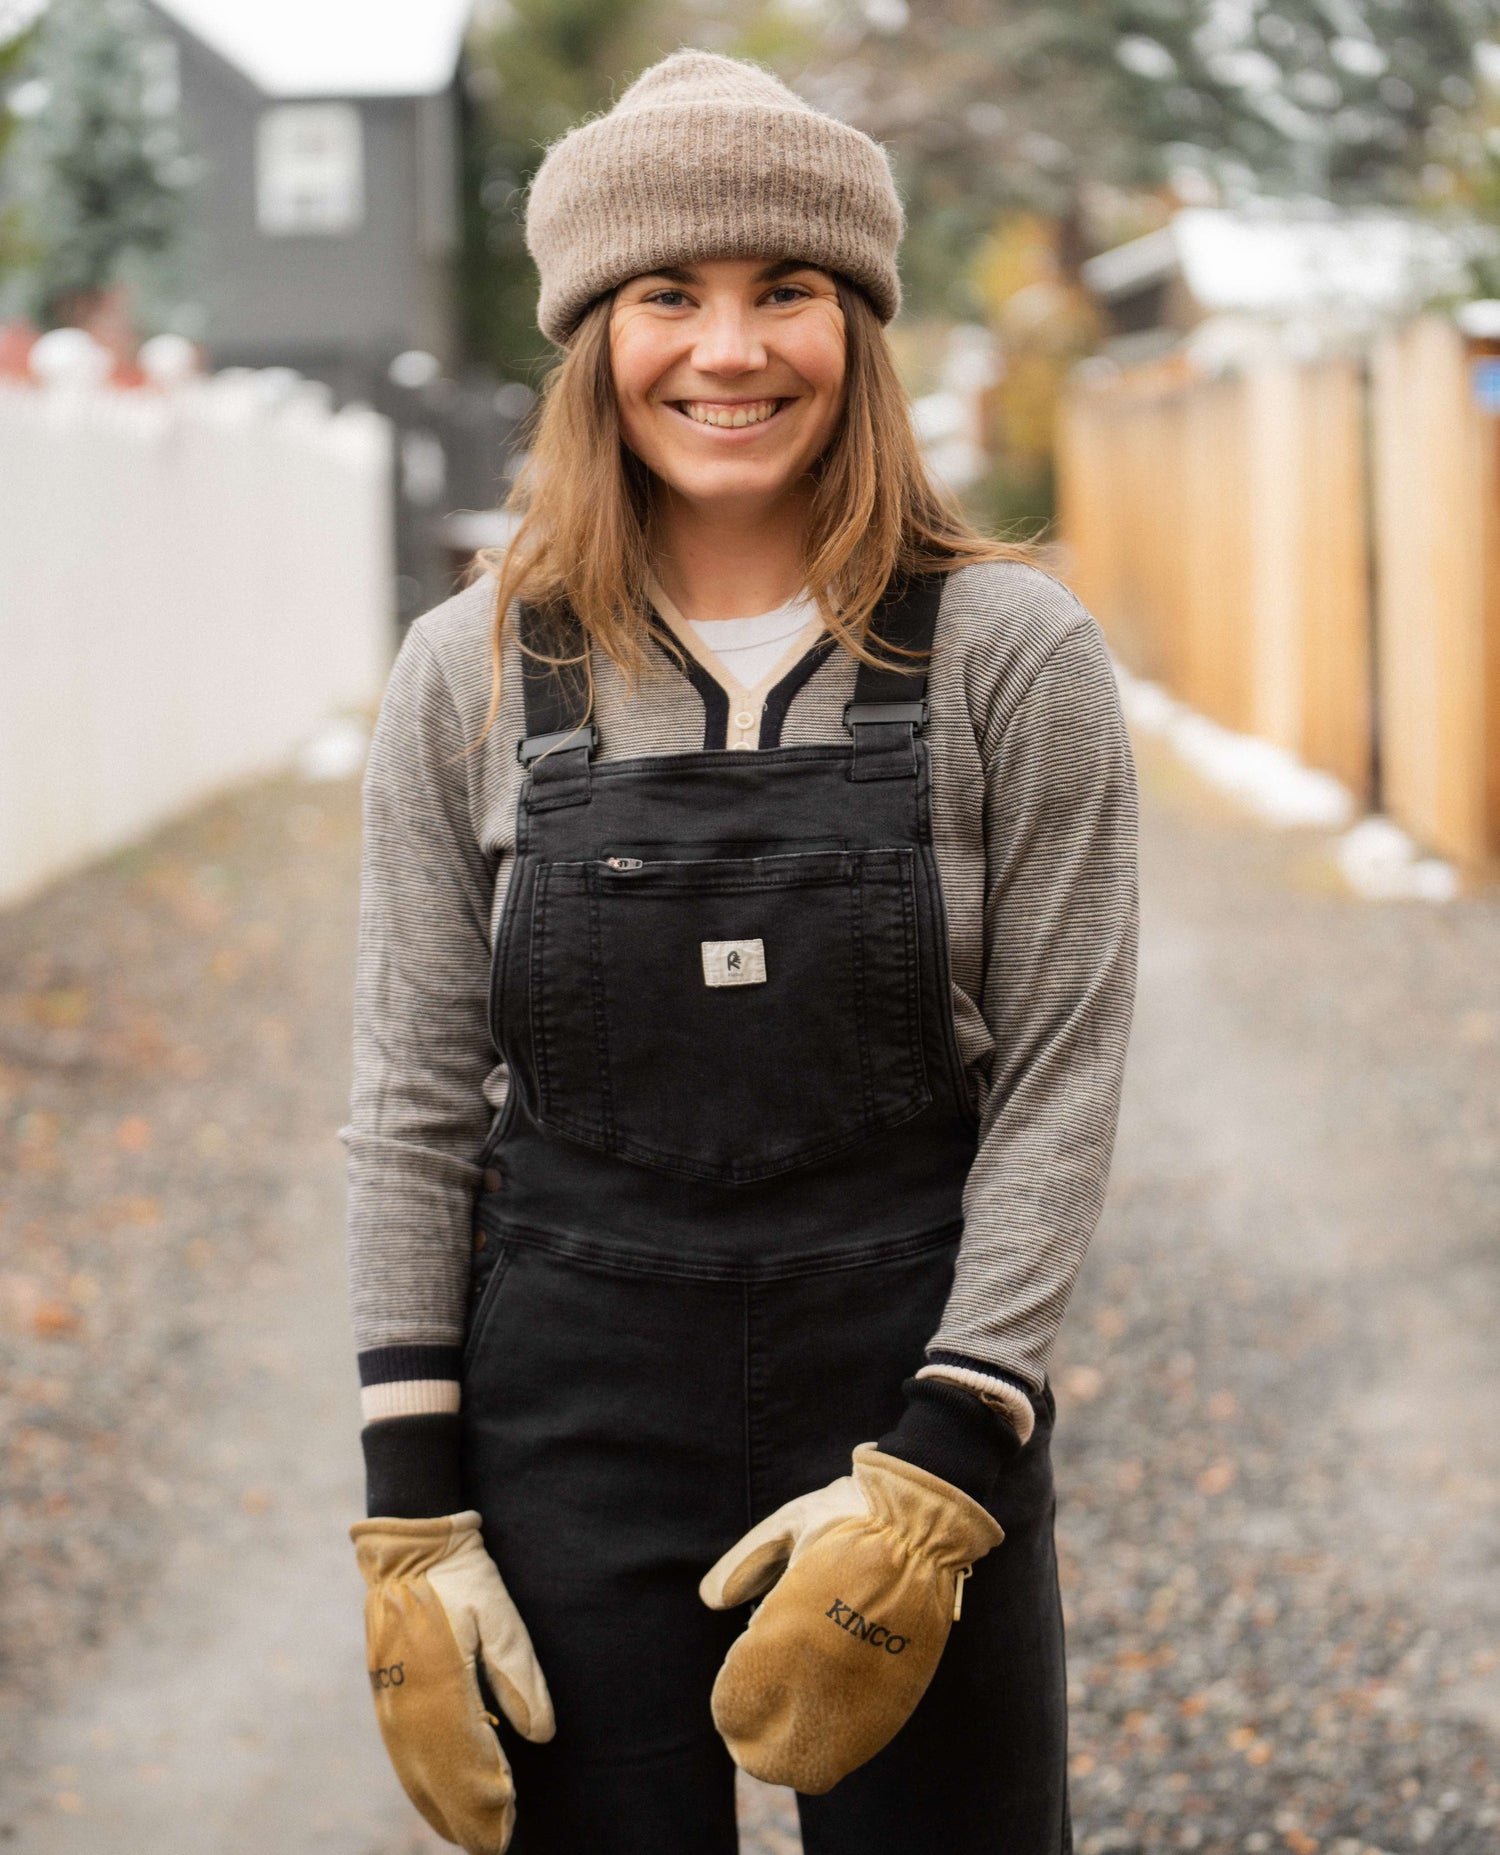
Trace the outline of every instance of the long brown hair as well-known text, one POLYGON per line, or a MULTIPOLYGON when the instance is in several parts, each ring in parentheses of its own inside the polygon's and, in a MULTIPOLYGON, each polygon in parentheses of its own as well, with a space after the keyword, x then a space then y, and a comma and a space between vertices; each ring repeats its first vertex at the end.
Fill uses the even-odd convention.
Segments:
MULTIPOLYGON (((544 383, 528 458, 505 504, 520 519, 508 545, 479 551, 475 571, 496 578, 491 699, 484 734, 498 713, 505 623, 517 598, 554 616, 570 605, 589 640, 614 660, 632 687, 646 663, 655 478, 622 439, 610 358, 611 292, 590 306, 567 349, 544 383)), ((997 541, 976 530, 951 496, 930 480, 918 447, 909 404, 883 327, 862 290, 835 275, 846 340, 844 403, 836 432, 818 461, 805 549, 805 583, 830 631, 857 659, 891 662, 894 645, 883 658, 865 642, 871 616, 890 577, 945 572, 977 561, 1038 559, 1034 544, 997 541)), ((544 662, 578 662, 534 652, 544 662)))

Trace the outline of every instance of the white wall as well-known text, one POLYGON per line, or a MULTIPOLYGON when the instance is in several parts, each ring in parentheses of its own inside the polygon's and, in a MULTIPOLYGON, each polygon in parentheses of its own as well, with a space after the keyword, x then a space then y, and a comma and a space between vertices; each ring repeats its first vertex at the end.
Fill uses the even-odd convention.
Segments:
POLYGON ((8 902, 81 861, 127 842, 225 784, 279 766, 331 713, 372 703, 388 669, 393 627, 389 478, 391 439, 387 423, 362 407, 330 413, 323 390, 278 372, 231 372, 157 392, 64 385, 0 385, 0 903, 8 902))

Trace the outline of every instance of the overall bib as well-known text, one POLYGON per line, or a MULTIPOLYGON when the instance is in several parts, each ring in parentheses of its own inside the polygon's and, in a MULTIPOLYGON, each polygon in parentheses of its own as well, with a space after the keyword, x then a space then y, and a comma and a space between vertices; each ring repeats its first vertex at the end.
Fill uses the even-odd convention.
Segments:
MULTIPOLYGON (((851 1449, 893 1427, 950 1289, 977 1123, 954 1034, 944 911, 930 832, 924 676, 862 666, 845 717, 852 743, 677 753, 598 762, 583 692, 567 673, 524 657, 527 728, 513 872, 494 949, 490 1019, 511 1086, 485 1149, 461 1395, 468 1499, 532 1637, 556 1704, 557 1738, 535 1747, 501 1726, 519 1791, 515 1855, 729 1855, 736 1847, 732 1766, 709 1717, 710 1686, 747 1612, 711 1613, 696 1596, 699 1577, 748 1527, 785 1501, 848 1473, 851 1449)), ((912 1719, 887 1749, 824 1796, 799 1799, 806 1855, 1046 1855, 1068 1850, 1063 1649, 1054 1549, 1048 1391, 1031 1442, 1004 1472, 991 1505, 1007 1539, 976 1565, 938 1674, 912 1719)), ((941 580, 888 590, 875 619, 878 638, 930 648, 941 580)), ((523 609, 523 638, 559 656, 582 647, 576 623, 547 632, 523 609)))

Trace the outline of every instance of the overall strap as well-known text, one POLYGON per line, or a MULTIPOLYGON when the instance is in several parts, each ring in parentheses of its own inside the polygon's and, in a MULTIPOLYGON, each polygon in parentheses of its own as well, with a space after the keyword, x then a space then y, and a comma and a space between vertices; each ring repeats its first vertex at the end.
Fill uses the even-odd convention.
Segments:
POLYGON ((876 651, 884 643, 925 654, 897 667, 879 667, 860 661, 852 700, 844 708, 843 721, 853 738, 852 778, 858 780, 912 777, 916 770, 915 736, 928 722, 928 663, 925 655, 932 648, 944 579, 943 574, 931 574, 902 581, 892 579, 872 617, 868 640, 876 651))
POLYGON ((590 794, 590 758, 598 743, 598 729, 590 718, 585 632, 572 608, 550 615, 522 602, 518 614, 521 645, 550 656, 579 660, 555 665, 520 652, 526 732, 517 745, 517 759, 528 769, 532 790, 527 801, 533 810, 586 802, 590 794))

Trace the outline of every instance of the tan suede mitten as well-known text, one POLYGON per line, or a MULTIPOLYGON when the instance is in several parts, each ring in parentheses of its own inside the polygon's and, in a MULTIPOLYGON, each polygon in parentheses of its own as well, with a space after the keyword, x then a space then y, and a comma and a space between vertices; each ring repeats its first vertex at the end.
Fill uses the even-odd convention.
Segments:
POLYGON ((962 1585, 971 1565, 1005 1537, 998 1523, 970 1496, 917 1466, 863 1443, 853 1453, 853 1475, 786 1504, 745 1535, 701 1580, 700 1595, 711 1608, 725 1609, 768 1592, 723 1663, 712 1693, 712 1716, 736 1763, 754 1777, 820 1795, 881 1750, 907 1720, 930 1683, 960 1608, 962 1585))
POLYGON ((466 1511, 437 1519, 369 1518, 349 1526, 366 1583, 365 1616, 369 1670, 379 1727, 391 1761, 410 1800, 436 1832, 471 1855, 503 1855, 515 1826, 515 1796, 511 1772, 477 1685, 476 1658, 481 1658, 494 1695, 514 1728, 531 1741, 549 1741, 555 1730, 552 1703, 527 1632, 482 1541, 478 1511, 466 1511))

